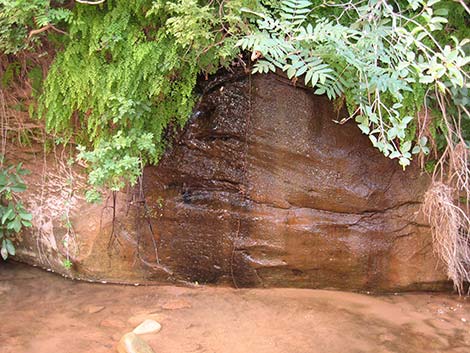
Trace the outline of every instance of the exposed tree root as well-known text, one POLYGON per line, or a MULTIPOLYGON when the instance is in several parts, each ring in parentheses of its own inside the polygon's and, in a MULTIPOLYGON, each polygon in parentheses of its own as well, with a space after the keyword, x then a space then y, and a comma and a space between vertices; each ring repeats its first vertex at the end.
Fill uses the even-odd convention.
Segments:
POLYGON ((441 182, 434 182, 428 190, 425 195, 423 206, 423 210, 432 228, 433 244, 434 249, 438 256, 447 266, 447 275, 453 281, 455 289, 461 294, 464 292, 464 282, 470 282, 470 221, 465 212, 459 206, 454 203, 454 190, 449 186, 441 182))

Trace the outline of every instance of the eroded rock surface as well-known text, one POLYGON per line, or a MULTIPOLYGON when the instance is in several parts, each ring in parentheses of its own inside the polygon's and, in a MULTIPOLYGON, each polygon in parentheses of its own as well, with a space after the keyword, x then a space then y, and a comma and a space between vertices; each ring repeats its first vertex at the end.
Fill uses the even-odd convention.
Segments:
MULTIPOLYGON (((252 286, 284 286, 386 291, 449 288, 444 271, 432 252, 430 231, 418 212, 427 181, 414 166, 403 172, 397 162, 385 159, 351 121, 342 126, 334 122, 341 117, 326 98, 315 96, 307 89, 293 87, 287 80, 275 75, 255 76, 234 75, 219 78, 205 85, 204 93, 188 126, 175 140, 157 168, 146 168, 142 187, 117 197, 114 234, 111 238, 111 209, 87 205, 80 199, 70 211, 79 250, 72 254, 74 265, 69 274, 78 277, 121 282, 175 281, 252 286)), ((37 256, 33 238, 24 241, 23 250, 32 247, 30 251, 18 251, 22 260, 50 266, 61 272, 68 272, 51 260, 60 250, 53 252, 41 251, 49 263, 37 256)), ((52 222, 55 242, 59 244, 64 231, 57 217, 52 222)))

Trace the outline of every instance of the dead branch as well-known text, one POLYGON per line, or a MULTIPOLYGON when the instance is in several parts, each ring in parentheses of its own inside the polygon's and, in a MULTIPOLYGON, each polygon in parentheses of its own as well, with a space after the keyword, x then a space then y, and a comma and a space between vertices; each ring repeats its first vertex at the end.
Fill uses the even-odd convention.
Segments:
POLYGON ((48 25, 42 27, 42 28, 29 31, 28 40, 31 39, 32 36, 39 34, 50 29, 51 29, 59 33, 67 35, 67 32, 61 30, 57 28, 53 25, 52 24, 48 24, 48 25))

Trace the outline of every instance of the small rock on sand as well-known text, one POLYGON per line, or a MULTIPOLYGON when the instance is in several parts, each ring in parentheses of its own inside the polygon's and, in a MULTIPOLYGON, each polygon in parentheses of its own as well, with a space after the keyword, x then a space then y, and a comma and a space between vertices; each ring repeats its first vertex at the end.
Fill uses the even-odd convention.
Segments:
POLYGON ((147 319, 138 326, 132 331, 136 334, 142 334, 155 333, 160 331, 161 329, 161 324, 154 320, 150 319, 147 319))
POLYGON ((120 353, 154 353, 153 349, 141 338, 131 331, 130 333, 127 333, 122 337, 117 346, 117 351, 120 353))
POLYGON ((91 314, 97 313, 101 311, 105 308, 104 306, 94 305, 88 305, 84 307, 83 310, 88 313, 91 314))

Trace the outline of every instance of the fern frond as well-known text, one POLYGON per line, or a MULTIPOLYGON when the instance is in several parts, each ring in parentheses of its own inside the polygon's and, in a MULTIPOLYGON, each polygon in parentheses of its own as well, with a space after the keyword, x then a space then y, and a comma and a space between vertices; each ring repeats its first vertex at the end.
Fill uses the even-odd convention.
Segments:
POLYGON ((292 26, 299 26, 303 24, 307 19, 307 15, 311 12, 311 8, 312 4, 309 0, 282 0, 281 3, 281 11, 280 16, 283 20, 287 22, 292 26))

